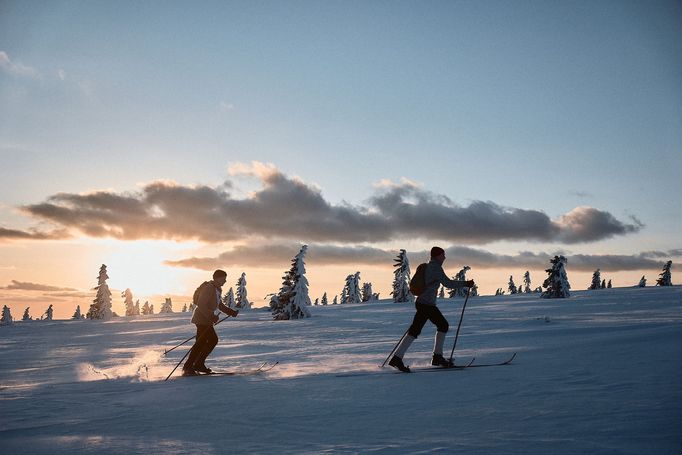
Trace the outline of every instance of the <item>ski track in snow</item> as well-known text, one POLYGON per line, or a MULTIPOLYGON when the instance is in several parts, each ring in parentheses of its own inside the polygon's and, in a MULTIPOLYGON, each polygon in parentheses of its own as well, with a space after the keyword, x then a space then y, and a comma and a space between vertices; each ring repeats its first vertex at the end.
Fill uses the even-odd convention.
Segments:
MULTIPOLYGON (((207 363, 218 371, 248 370, 267 360, 281 363, 268 373, 251 376, 222 376, 163 379, 188 350, 190 343, 164 356, 164 352, 194 332, 187 313, 105 321, 54 321, 47 323, 20 323, 0 328, 0 446, 3 453, 219 454, 224 453, 470 453, 483 454, 682 453, 682 286, 667 288, 628 288, 574 292, 569 299, 545 300, 533 295, 469 298, 455 357, 485 362, 505 360, 512 351, 519 353, 513 364, 507 366, 409 375, 392 373, 337 378, 338 373, 383 371, 378 368, 407 327, 414 313, 413 306, 388 302, 311 308, 312 319, 272 322, 268 312, 251 310, 216 327, 221 341, 207 363)), ((428 366, 435 328, 428 324, 404 360, 415 367, 428 366)), ((449 355, 463 299, 444 299, 438 303, 452 326, 445 346, 449 355)))

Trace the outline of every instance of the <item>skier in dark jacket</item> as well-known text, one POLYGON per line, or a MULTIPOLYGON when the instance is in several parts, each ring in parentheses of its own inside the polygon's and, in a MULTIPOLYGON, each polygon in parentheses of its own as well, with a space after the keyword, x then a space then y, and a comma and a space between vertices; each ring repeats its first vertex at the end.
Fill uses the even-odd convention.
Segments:
POLYGON ((443 270, 442 264, 445 260, 445 252, 442 248, 435 246, 431 250, 431 259, 425 270, 425 287, 423 291, 417 298, 415 303, 416 311, 413 321, 406 334, 397 348, 394 355, 389 362, 389 365, 404 372, 410 372, 410 368, 403 364, 403 357, 412 343, 420 334, 427 320, 431 321, 437 328, 434 344, 432 363, 435 366, 450 367, 454 366, 453 362, 443 357, 443 347, 446 334, 449 328, 448 322, 437 307, 437 293, 441 284, 446 287, 451 289, 467 287, 474 287, 474 280, 464 281, 450 280, 443 270))
POLYGON ((221 289, 227 278, 227 273, 222 270, 216 270, 213 274, 213 280, 202 283, 195 292, 193 302, 195 306, 191 322, 195 324, 197 328, 196 340, 183 367, 183 375, 192 376, 201 373, 211 373, 211 369, 205 365, 205 360, 218 343, 218 337, 213 326, 219 319, 216 309, 236 318, 239 312, 224 305, 221 298, 221 289))

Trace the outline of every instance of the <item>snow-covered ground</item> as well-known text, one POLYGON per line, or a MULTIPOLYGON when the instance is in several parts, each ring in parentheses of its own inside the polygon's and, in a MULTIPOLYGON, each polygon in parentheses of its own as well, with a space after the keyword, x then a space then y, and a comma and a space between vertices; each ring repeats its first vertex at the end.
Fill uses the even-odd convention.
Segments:
MULTIPOLYGON (((414 312, 410 305, 389 303, 312 307, 312 319, 273 323, 268 312, 254 311, 226 321, 217 327, 221 341, 207 363, 215 369, 227 370, 252 367, 263 361, 281 361, 281 365, 261 376, 218 376, 162 380, 186 351, 180 348, 163 358, 163 350, 194 334, 186 313, 117 319, 109 322, 75 321, 32 322, 0 327, 0 450, 1 454, 64 453, 226 454, 239 453, 344 453, 607 454, 614 453, 651 454, 682 453, 682 287, 635 288, 574 292, 568 300, 543 300, 534 295, 470 298, 456 351, 460 363, 474 356, 481 362, 504 359, 511 351, 519 354, 510 366, 400 375, 377 367, 406 329, 414 312), (337 376, 357 369, 381 373, 371 375, 337 376)), ((406 363, 425 366, 430 359, 434 328, 429 323, 406 357, 406 363)), ((439 302, 452 327, 445 347, 450 351, 462 304, 462 299, 439 302)))

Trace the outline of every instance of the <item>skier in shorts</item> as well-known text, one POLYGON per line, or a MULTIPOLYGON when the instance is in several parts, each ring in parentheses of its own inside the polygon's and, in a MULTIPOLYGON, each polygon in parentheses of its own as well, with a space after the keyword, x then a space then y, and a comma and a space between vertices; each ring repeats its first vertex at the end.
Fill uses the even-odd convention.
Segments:
POLYGON ((446 258, 445 252, 441 247, 433 246, 430 254, 431 258, 425 269, 424 290, 420 293, 415 302, 416 312, 413 321, 406 334, 400 343, 390 361, 389 365, 403 372, 410 372, 409 367, 403 364, 403 357, 412 343, 420 334, 427 320, 431 321, 438 328, 435 337, 432 361, 432 365, 444 367, 454 367, 453 361, 443 358, 443 346, 449 326, 448 322, 437 307, 437 293, 441 284, 448 288, 453 289, 466 287, 470 288, 474 286, 474 280, 462 281, 452 280, 448 278, 443 270, 442 265, 446 258))

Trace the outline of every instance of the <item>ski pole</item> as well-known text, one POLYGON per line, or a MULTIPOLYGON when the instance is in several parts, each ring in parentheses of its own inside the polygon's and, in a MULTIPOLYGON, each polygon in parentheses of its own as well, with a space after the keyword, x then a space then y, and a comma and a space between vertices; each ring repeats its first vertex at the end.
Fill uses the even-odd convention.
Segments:
POLYGON ((464 313, 469 296, 470 292, 470 288, 468 288, 464 304, 462 310, 456 333, 456 334, 453 346, 449 360, 452 361, 460 330, 463 318, 464 313))
POLYGON ((394 353, 407 334, 409 330, 409 327, 402 336, 398 342, 393 348, 386 359, 384 361, 381 366, 383 368, 389 360, 390 358, 394 353))
MULTIPOLYGON (((191 337, 172 348, 168 350, 164 351, 163 355, 165 355, 170 352, 185 344, 195 338, 196 338, 196 335, 195 335, 191 337)), ((229 315, 214 324, 214 326, 219 324, 225 320, 226 319, 230 317, 229 315)))

